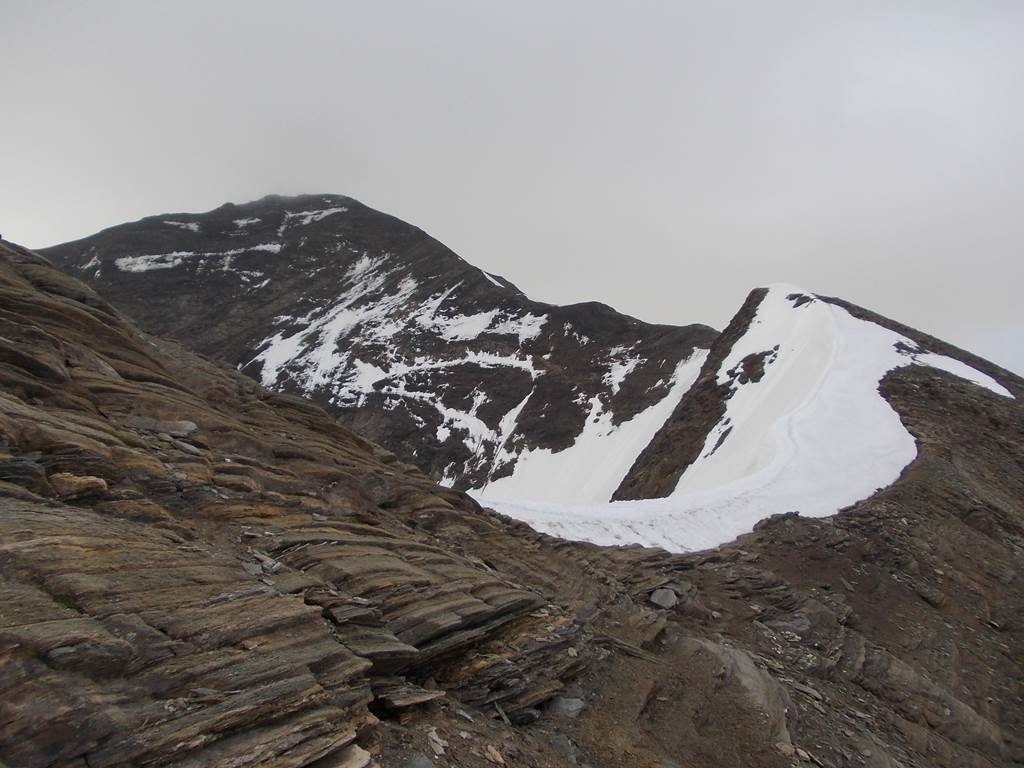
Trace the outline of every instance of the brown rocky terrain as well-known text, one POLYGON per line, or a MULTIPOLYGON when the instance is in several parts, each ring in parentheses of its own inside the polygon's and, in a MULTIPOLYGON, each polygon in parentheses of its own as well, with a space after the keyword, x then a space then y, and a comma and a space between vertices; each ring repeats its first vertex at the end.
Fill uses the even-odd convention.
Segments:
POLYGON ((56 271, 42 256, 0 243, 0 764, 8 766, 391 766, 661 768, 701 766, 978 766, 1024 765, 1024 382, 999 373, 1018 399, 1000 398, 948 374, 914 365, 895 370, 881 389, 918 442, 919 455, 897 482, 831 519, 776 516, 730 545, 686 556, 635 547, 603 548, 554 540, 487 511, 349 431, 308 400, 270 392, 233 370, 138 329, 85 285, 56 271))

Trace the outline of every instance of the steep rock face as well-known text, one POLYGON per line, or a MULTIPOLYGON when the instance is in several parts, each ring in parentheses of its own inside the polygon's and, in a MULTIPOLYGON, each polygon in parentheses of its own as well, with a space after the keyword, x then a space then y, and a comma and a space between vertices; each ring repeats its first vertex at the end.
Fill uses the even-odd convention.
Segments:
MULTIPOLYGON (((558 452, 574 444, 589 422, 600 423, 603 436, 662 402, 672 406, 682 394, 683 363, 695 360, 716 336, 705 326, 670 327, 645 324, 597 303, 559 307, 531 301, 510 282, 472 266, 420 230, 345 197, 329 196, 270 197, 244 205, 226 205, 208 213, 162 215, 111 228, 91 237, 43 251, 65 271, 88 282, 150 332, 171 335, 203 353, 222 359, 272 388, 311 397, 354 430, 394 451, 399 457, 460 488, 479 488, 513 473, 519 456, 528 451, 558 452)), ((630 438, 635 455, 658 426, 643 426, 644 438, 630 438)), ((626 471, 609 481, 608 496, 626 471)))

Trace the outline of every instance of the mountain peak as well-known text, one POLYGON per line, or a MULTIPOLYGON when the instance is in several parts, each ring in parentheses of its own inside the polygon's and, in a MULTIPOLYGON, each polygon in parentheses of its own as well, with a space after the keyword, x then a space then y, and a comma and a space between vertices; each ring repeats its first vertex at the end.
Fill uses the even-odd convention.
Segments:
MULTIPOLYGON (((152 332, 173 335, 207 354, 220 357, 272 388, 313 397, 346 424, 389 447, 403 459, 460 488, 481 488, 515 474, 518 458, 526 452, 560 452, 574 444, 595 419, 615 431, 628 422, 635 431, 642 413, 646 426, 633 437, 633 455, 620 459, 617 474, 600 484, 606 500, 647 438, 658 428, 649 410, 657 405, 670 411, 681 392, 680 366, 710 344, 716 333, 705 326, 673 327, 647 324, 595 303, 562 307, 530 300, 510 281, 479 269, 415 227, 339 195, 275 196, 207 213, 157 215, 44 251, 65 270, 90 282, 152 332)), ((576 492, 584 492, 584 474, 570 472, 576 492)))

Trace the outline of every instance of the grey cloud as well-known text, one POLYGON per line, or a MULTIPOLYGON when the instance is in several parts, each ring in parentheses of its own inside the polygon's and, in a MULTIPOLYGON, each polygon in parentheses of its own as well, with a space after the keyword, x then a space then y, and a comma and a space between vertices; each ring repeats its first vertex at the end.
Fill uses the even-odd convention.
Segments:
POLYGON ((419 225, 474 263, 512 279, 536 298, 560 302, 599 299, 649 321, 725 323, 751 286, 783 280, 855 301, 1024 371, 1019 292, 1024 279, 1022 197, 1024 181, 1024 103, 1018 97, 1023 66, 1024 5, 1014 2, 964 2, 485 3, 461 2, 4 3, 0 20, 8 35, 0 83, 4 108, 0 137, 4 153, 0 232, 34 247, 55 243, 154 212, 204 209, 277 191, 346 193, 419 225))

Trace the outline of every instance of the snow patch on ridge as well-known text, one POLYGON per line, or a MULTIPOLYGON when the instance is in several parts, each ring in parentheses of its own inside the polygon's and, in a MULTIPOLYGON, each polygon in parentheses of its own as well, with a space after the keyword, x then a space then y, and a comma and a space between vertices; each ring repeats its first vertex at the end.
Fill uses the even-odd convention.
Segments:
POLYGON ((991 377, 956 359, 929 352, 909 352, 908 354, 914 364, 923 365, 945 371, 991 391, 996 394, 1015 399, 1011 392, 991 377))
POLYGON ((892 369, 911 364, 928 365, 960 376, 1001 396, 1012 397, 1010 392, 986 375, 956 360, 933 353, 919 352, 910 340, 877 324, 855 318, 844 309, 805 294, 790 286, 772 286, 758 308, 755 318, 716 372, 718 382, 733 388, 722 419, 709 434, 698 458, 684 473, 668 498, 598 504, 566 504, 564 494, 530 496, 539 486, 492 483, 480 496, 483 502, 548 534, 607 545, 638 543, 682 552, 714 547, 750 531, 757 522, 771 515, 793 511, 812 517, 827 517, 891 484, 916 456, 916 443, 877 388, 881 379, 892 369), (741 376, 742 362, 751 355, 760 357, 765 367, 759 379, 741 376))
POLYGON ((485 278, 496 286, 500 288, 505 288, 495 277, 483 270, 480 270, 485 278))

